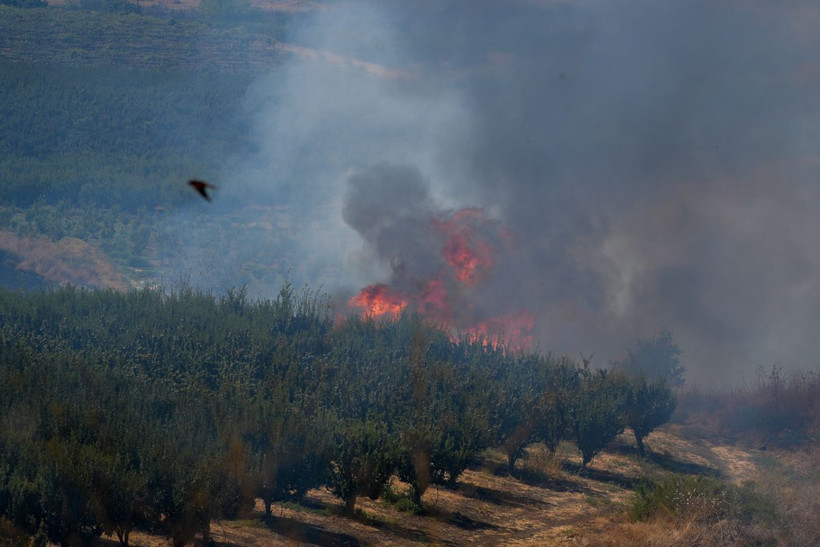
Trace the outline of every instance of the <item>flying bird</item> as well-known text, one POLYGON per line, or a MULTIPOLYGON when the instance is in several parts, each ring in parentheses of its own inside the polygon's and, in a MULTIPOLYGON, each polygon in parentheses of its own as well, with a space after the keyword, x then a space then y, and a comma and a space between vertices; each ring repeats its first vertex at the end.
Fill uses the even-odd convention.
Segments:
POLYGON ((194 179, 191 179, 188 184, 194 188, 203 198, 210 202, 211 198, 207 191, 209 189, 215 189, 216 186, 206 182, 194 179))

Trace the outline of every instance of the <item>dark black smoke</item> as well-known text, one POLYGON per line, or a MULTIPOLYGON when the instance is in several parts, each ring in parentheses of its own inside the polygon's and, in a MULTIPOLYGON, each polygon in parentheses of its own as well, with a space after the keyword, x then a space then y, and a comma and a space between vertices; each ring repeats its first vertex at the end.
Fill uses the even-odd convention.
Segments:
POLYGON ((392 280, 397 262, 422 271, 434 262, 435 247, 426 241, 428 215, 463 207, 480 207, 515 235, 517 247, 495 270, 489 292, 475 305, 525 307, 536 316, 539 347, 577 355, 595 353, 599 365, 622 355, 632 342, 669 328, 682 348, 687 369, 700 379, 735 380, 739 372, 775 362, 814 368, 813 333, 820 320, 820 213, 817 177, 820 118, 820 9, 810 2, 724 1, 536 1, 437 1, 329 3, 288 39, 295 44, 338 56, 311 59, 294 55, 288 66, 260 84, 249 102, 259 106, 260 157, 245 166, 254 185, 287 198, 326 223, 304 237, 304 248, 327 252, 327 264, 344 264, 336 284, 352 292, 366 284, 392 280))
POLYGON ((375 252, 379 258, 391 266, 391 283, 404 290, 413 290, 414 285, 433 278, 444 265, 440 252, 441 240, 433 230, 431 222, 439 215, 437 209, 430 197, 428 185, 417 170, 409 166, 386 164, 377 164, 348 178, 349 189, 345 197, 342 215, 345 222, 359 234, 375 252))

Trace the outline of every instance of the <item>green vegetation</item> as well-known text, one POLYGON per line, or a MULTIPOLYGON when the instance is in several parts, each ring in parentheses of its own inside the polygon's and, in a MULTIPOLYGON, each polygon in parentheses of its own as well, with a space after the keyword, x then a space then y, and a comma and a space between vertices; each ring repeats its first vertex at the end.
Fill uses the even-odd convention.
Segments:
POLYGON ((184 183, 193 173, 214 174, 247 144, 247 129, 240 114, 241 96, 249 79, 217 73, 147 73, 125 68, 28 67, 0 62, 0 99, 7 108, 0 124, 0 228, 21 237, 45 237, 54 242, 72 236, 95 245, 124 269, 131 267, 145 268, 175 252, 183 244, 182 233, 165 223, 165 218, 189 199, 184 183))
POLYGON ((780 516, 775 502, 771 497, 761 494, 751 482, 738 487, 711 477, 673 474, 657 482, 640 484, 636 489, 632 504, 629 508, 629 516, 633 521, 660 520, 670 523, 674 529, 686 529, 694 531, 686 543, 693 541, 698 544, 774 544, 773 530, 780 526, 780 516))
POLYGON ((682 543, 719 544, 725 543, 815 545, 820 539, 820 501, 817 496, 820 475, 817 471, 820 455, 816 440, 820 431, 820 382, 816 374, 795 372, 787 376, 779 365, 773 365, 769 370, 760 367, 756 384, 722 391, 691 387, 678 393, 678 402, 673 421, 680 432, 690 438, 707 439, 709 446, 722 441, 744 447, 752 454, 755 465, 754 484, 728 485, 714 478, 673 476, 643 487, 638 491, 632 512, 633 518, 671 520, 672 527, 690 531, 682 543), (690 509, 679 504, 674 495, 684 491, 694 505, 690 509))
POLYGON ((625 411, 626 424, 633 432, 637 445, 639 454, 644 456, 645 450, 643 439, 655 429, 670 420, 676 405, 676 399, 671 386, 662 380, 650 381, 642 374, 633 380, 625 411))
MULTIPOLYGON (((381 497, 403 512, 424 513, 422 496, 431 485, 456 488, 463 473, 492 446, 504 453, 510 474, 532 443, 543 443, 540 468, 530 474, 544 480, 561 465, 554 454, 561 441, 575 442, 584 468, 626 427, 631 427, 641 454, 646 436, 669 419, 679 397, 678 419, 707 419, 707 432, 779 446, 802 445, 817 437, 817 376, 785 378, 777 367, 762 375, 759 388, 721 396, 680 390, 684 370, 670 332, 641 341, 614 370, 593 371, 561 356, 512 353, 461 338, 409 315, 387 323, 354 317, 337 322, 324 295, 296 292, 287 283, 274 300, 250 300, 244 287, 216 296, 184 285, 170 292, 150 288, 124 293, 66 287, 52 291, 23 293, 0 290, 0 538, 15 544, 85 545, 103 533, 127 545, 135 528, 163 534, 181 546, 200 533, 206 543, 211 521, 240 516, 259 498, 270 516, 273 503, 296 507, 311 488, 329 487, 354 515, 358 496, 381 497), (409 487, 399 492, 390 485, 396 475, 409 487)), ((193 240, 205 247, 228 241, 224 259, 238 265, 236 282, 281 280, 291 263, 261 264, 241 235, 282 221, 274 236, 261 234, 272 251, 288 244, 301 219, 272 217, 270 209, 172 224, 166 221, 191 198, 183 182, 195 174, 207 179, 253 148, 243 97, 254 76, 279 62, 275 44, 286 21, 254 11, 246 0, 208 0, 197 14, 149 14, 135 4, 119 0, 82 0, 64 8, 46 8, 37 0, 3 0, 0 11, 0 230, 25 238, 80 239, 100 249, 122 269, 152 269, 193 240)), ((762 518, 770 503, 752 487, 735 488, 714 480, 677 476, 638 488, 634 518, 703 514, 705 520, 762 518)), ((791 506, 807 506, 796 493, 791 506)))
POLYGON ((679 388, 683 386, 685 370, 680 358, 683 352, 675 343, 671 331, 663 330, 656 336, 637 340, 634 345, 628 352, 626 358, 614 364, 633 376, 643 375, 652 380, 661 380, 667 382, 673 387, 679 388))
POLYGON ((4 5, 16 7, 21 8, 41 8, 47 6, 47 2, 44 0, 0 0, 0 5, 4 5))
MULTIPOLYGON (((244 102, 249 84, 261 73, 276 67, 280 59, 276 44, 287 18, 254 10, 252 16, 232 19, 189 12, 147 15, 133 2, 85 0, 64 6, 30 10, 0 4, 0 100, 5 108, 0 123, 0 229, 22 238, 46 238, 53 243, 74 236, 102 250, 126 279, 136 283, 157 282, 157 267, 184 248, 190 249, 189 236, 202 229, 210 233, 199 241, 215 244, 214 233, 228 235, 246 229, 233 218, 213 217, 205 224, 170 222, 191 200, 184 182, 195 176, 218 181, 237 159, 252 153, 250 118, 244 102)), ((248 271, 235 282, 279 284, 290 263, 273 269, 266 261, 244 259, 248 249, 231 249, 231 258, 248 264, 248 271)), ((265 240, 274 253, 289 234, 265 240)), ((26 256, 10 258, 19 262, 26 256)))
POLYGON ((659 514, 670 516, 676 519, 693 519, 705 524, 713 524, 724 519, 737 519, 748 523, 753 521, 772 526, 777 522, 778 515, 773 502, 755 491, 754 485, 750 483, 737 487, 715 478, 703 476, 672 475, 656 483, 643 483, 636 488, 634 500, 629 511, 632 520, 643 520, 659 514))
POLYGON ((130 215, 158 206, 173 207, 182 197, 177 182, 192 172, 214 173, 233 154, 240 153, 247 144, 247 127, 241 120, 241 98, 249 79, 209 72, 164 74, 123 68, 26 67, 7 63, 0 65, 0 98, 6 108, 0 127, 0 199, 7 211, 31 211, 17 228, 24 232, 38 230, 53 237, 74 230, 79 236, 96 235, 93 228, 106 226, 99 213, 78 227, 58 223, 59 216, 72 209, 109 209, 115 217, 123 213, 130 215), (45 206, 57 208, 56 217, 49 217, 45 206))
POLYGON ((629 379, 617 372, 613 373, 605 369, 594 371, 584 370, 584 381, 574 399, 572 426, 575 441, 582 454, 581 468, 586 467, 601 450, 625 430, 626 423, 625 411, 630 394, 629 379))
POLYGON ((450 334, 409 315, 387 322, 351 317, 337 324, 324 297, 310 292, 297 293, 287 284, 275 300, 249 301, 244 290, 234 290, 219 298, 184 286, 170 294, 153 288, 125 293, 68 288, 34 293, 0 291, 0 406, 3 425, 0 440, 0 514, 13 532, 57 543, 85 542, 102 533, 116 534, 124 545, 135 526, 162 532, 181 545, 198 533, 207 535, 211 520, 235 517, 261 497, 269 511, 274 502, 299 502, 309 489, 326 485, 345 501, 348 512, 354 515, 357 496, 380 497, 394 474, 411 486, 405 509, 422 508, 421 495, 431 483, 455 486, 459 475, 496 439, 512 439, 512 431, 527 430, 529 442, 566 438, 584 415, 584 442, 603 448, 610 440, 606 426, 598 434, 594 420, 605 416, 582 409, 611 408, 626 384, 609 380, 617 375, 584 370, 566 359, 508 352, 466 340, 453 340, 450 334), (551 410, 555 386, 561 386, 566 401, 581 401, 562 415, 537 410, 511 422, 508 393, 525 393, 551 410), (549 428, 540 423, 549 415, 549 428))

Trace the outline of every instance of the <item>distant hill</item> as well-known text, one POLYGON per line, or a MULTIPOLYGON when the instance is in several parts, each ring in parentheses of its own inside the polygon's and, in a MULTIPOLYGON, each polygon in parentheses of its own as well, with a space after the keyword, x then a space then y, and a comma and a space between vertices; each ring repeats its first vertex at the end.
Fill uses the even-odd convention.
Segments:
MULTIPOLYGON (((277 40, 287 19, 269 14, 230 22, 207 20, 194 13, 158 16, 145 13, 114 13, 64 7, 24 9, 0 5, 0 100, 5 108, 0 124, 0 225, 4 239, 39 243, 3 249, 6 274, 0 280, 0 286, 29 286, 40 282, 32 277, 42 273, 49 282, 120 288, 154 281, 159 264, 181 248, 194 252, 193 246, 214 244, 205 237, 199 240, 182 239, 196 230, 183 224, 167 225, 166 220, 193 197, 184 182, 193 176, 213 177, 236 155, 246 153, 249 141, 248 116, 242 109, 247 87, 257 74, 277 68, 283 54, 277 40), (73 262, 87 264, 79 277, 35 250, 60 247, 64 262, 80 240, 85 246, 73 262), (95 266, 104 264, 115 269, 103 271, 95 266), (97 258, 88 263, 89 252, 97 258)), ((198 227, 219 230, 211 220, 198 227)))
POLYGON ((217 69, 232 72, 267 70, 279 63, 282 54, 276 46, 280 24, 272 18, 263 18, 252 23, 234 22, 217 25, 209 24, 202 19, 163 17, 133 13, 123 14, 61 8, 22 9, 0 5, 0 60, 16 63, 107 66, 113 65, 147 69, 217 69))

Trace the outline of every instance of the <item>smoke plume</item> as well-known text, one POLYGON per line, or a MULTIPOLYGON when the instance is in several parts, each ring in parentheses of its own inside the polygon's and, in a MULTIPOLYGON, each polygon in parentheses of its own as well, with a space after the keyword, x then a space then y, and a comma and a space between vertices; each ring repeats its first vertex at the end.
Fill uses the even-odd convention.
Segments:
POLYGON ((315 10, 288 35, 289 59, 253 88, 246 100, 257 131, 258 153, 232 167, 236 195, 293 207, 305 226, 289 254, 316 258, 295 272, 333 292, 353 296, 364 286, 383 286, 420 307, 433 279, 449 292, 444 314, 468 327, 490 319, 525 313, 532 317, 530 336, 539 349, 595 356, 598 365, 621 356, 634 340, 671 329, 693 381, 729 380, 774 362, 816 369, 812 337, 820 316, 819 188, 816 179, 820 138, 820 43, 816 39, 820 10, 810 2, 686 0, 672 1, 447 0, 434 2, 337 2, 315 10), (491 263, 477 263, 473 283, 465 283, 445 253, 450 236, 440 230, 463 209, 477 212, 468 223, 471 252, 485 246, 491 263))

